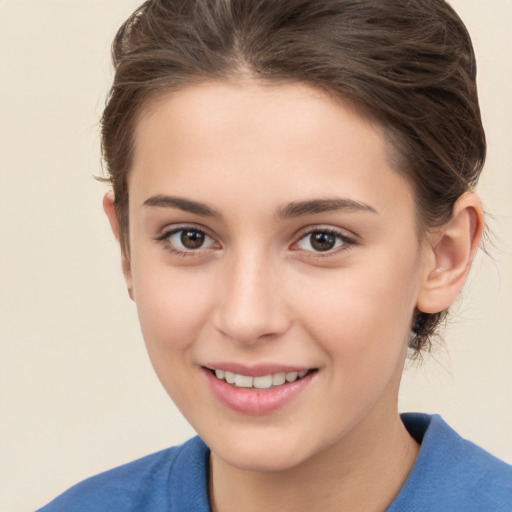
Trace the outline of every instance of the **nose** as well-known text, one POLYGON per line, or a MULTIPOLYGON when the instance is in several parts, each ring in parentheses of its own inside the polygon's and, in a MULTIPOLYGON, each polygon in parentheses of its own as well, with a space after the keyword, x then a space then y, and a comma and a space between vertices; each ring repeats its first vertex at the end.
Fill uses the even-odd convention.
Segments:
POLYGON ((264 256, 259 257, 253 254, 245 257, 239 256, 226 263, 222 273, 219 289, 219 298, 213 316, 214 327, 225 336, 238 343, 249 345, 266 340, 274 339, 283 334, 290 328, 291 319, 283 295, 283 279, 277 268, 264 256))

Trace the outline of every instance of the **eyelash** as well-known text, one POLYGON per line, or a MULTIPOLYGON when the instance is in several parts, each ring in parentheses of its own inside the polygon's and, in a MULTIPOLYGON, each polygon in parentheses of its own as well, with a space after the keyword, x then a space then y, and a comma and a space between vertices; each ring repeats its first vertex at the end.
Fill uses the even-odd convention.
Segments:
MULTIPOLYGON (((314 254, 317 257, 327 257, 349 249, 357 244, 356 240, 344 234, 340 231, 332 228, 327 228, 318 226, 309 227, 299 235, 297 239, 291 246, 291 250, 297 251, 301 251, 314 254), (315 234, 319 234, 331 236, 335 238, 335 243, 341 242, 338 246, 322 251, 309 250, 305 249, 295 248, 300 242, 315 234)), ((209 248, 199 247, 196 249, 189 249, 185 250, 177 249, 175 245, 170 242, 170 238, 174 235, 188 231, 194 232, 202 235, 215 243, 214 238, 207 233, 204 229, 196 227, 192 225, 185 225, 168 230, 157 236, 155 240, 161 243, 170 252, 180 257, 192 257, 200 255, 202 251, 209 248)))
POLYGON ((192 257, 200 255, 200 250, 205 248, 200 247, 196 250, 192 249, 181 250, 176 248, 175 245, 170 242, 170 238, 174 235, 188 231, 197 233, 203 235, 214 242, 214 240, 204 229, 196 227, 192 225, 187 225, 183 226, 180 226, 166 231, 156 237, 156 240, 162 244, 165 249, 178 256, 183 257, 192 257))
POLYGON ((299 236, 298 240, 292 245, 292 249, 312 253, 317 257, 327 257, 332 256, 340 252, 345 251, 358 244, 357 241, 353 238, 346 235, 339 230, 320 226, 315 226, 313 227, 308 227, 307 230, 302 232, 299 236), (335 243, 341 242, 337 247, 323 251, 308 250, 297 248, 298 249, 293 249, 296 246, 302 241, 313 236, 315 234, 329 235, 335 238, 335 243))

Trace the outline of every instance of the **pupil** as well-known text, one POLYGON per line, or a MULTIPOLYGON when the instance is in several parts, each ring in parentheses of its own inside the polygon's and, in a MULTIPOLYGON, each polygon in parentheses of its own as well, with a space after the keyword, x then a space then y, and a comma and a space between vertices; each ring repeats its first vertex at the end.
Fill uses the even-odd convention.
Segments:
POLYGON ((314 249, 318 251, 326 251, 332 249, 335 245, 336 241, 336 237, 328 233, 317 232, 311 235, 311 244, 314 249))
POLYGON ((189 249, 196 249, 202 246, 204 241, 205 234, 197 231, 188 230, 190 231, 183 231, 180 238, 183 246, 189 249))

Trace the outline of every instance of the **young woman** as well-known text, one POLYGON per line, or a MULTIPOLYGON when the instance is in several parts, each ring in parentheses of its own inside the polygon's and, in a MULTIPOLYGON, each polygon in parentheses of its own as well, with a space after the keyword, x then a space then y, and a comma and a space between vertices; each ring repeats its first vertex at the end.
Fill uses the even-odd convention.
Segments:
POLYGON ((481 203, 474 191, 485 157, 485 140, 477 100, 475 59, 467 31, 455 12, 442 0, 149 0, 121 28, 114 43, 115 79, 103 118, 103 150, 113 191, 104 198, 104 209, 121 247, 123 270, 129 294, 136 303, 149 356, 164 387, 199 435, 184 445, 152 455, 82 482, 41 510, 54 511, 336 511, 508 511, 512 509, 512 468, 460 437, 438 416, 398 414, 398 391, 405 358, 428 347, 438 325, 463 286, 481 238, 484 223, 481 203))

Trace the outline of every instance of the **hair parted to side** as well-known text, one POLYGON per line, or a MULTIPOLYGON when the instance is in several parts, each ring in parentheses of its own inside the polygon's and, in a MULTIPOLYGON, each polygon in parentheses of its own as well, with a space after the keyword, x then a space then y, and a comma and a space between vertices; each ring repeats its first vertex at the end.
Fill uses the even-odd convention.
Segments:
MULTIPOLYGON (((134 149, 134 131, 138 116, 149 101, 162 94, 202 81, 248 78, 270 82, 297 81, 325 90, 359 107, 384 128, 397 170, 408 179, 415 191, 420 235, 427 228, 441 225, 450 218, 455 200, 476 185, 485 158, 486 146, 477 96, 475 57, 468 31, 454 10, 442 0, 147 0, 120 28, 113 43, 114 81, 102 119, 102 149, 109 180, 112 184, 120 227, 121 246, 125 257, 129 258, 128 177, 134 149)), ((410 346, 417 352, 430 346, 430 339, 446 313, 427 314, 419 312, 413 324, 410 346)))

